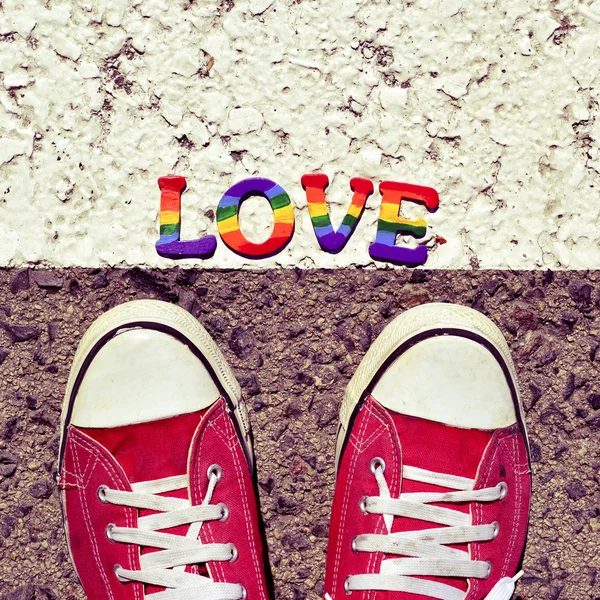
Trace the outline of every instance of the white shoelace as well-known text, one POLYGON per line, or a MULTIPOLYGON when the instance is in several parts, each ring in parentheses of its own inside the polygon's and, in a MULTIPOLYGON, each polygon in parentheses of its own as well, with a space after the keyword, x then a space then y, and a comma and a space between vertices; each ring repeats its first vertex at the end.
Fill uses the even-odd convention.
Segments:
POLYGON ((237 557, 237 548, 232 544, 202 544, 198 536, 205 521, 226 520, 229 514, 228 508, 223 504, 210 504, 214 490, 222 475, 221 468, 213 464, 208 470, 209 486, 202 505, 192 506, 189 500, 155 495, 188 488, 188 476, 184 475, 132 484, 132 492, 113 490, 101 485, 97 494, 102 502, 158 512, 155 514, 139 517, 136 528, 118 527, 109 523, 106 531, 108 538, 117 542, 161 549, 140 556, 140 570, 127 570, 115 564, 115 574, 121 582, 135 581, 168 589, 145 596, 154 600, 197 600, 202 593, 202 600, 238 600, 246 598, 246 590, 239 584, 213 582, 210 578, 197 574, 185 572, 186 566, 213 561, 234 561, 237 557), (190 525, 186 536, 157 532, 181 525, 190 525))
MULTIPOLYGON (((454 509, 429 505, 436 503, 494 502, 504 497, 508 488, 504 482, 493 488, 474 490, 475 480, 429 471, 409 466, 403 466, 403 479, 432 484, 455 490, 450 492, 431 492, 401 493, 400 498, 391 498, 388 486, 384 476, 385 464, 381 458, 374 458, 371 462, 371 470, 378 484, 380 495, 361 499, 361 510, 365 513, 382 514, 388 534, 369 534, 359 535, 353 540, 352 549, 356 552, 380 552, 405 556, 410 558, 389 558, 382 561, 380 572, 376 574, 349 575, 344 585, 348 593, 354 590, 382 590, 404 592, 423 595, 440 600, 465 600, 465 592, 446 584, 412 576, 436 576, 460 578, 488 578, 492 572, 489 562, 471 560, 468 552, 448 547, 446 545, 488 541, 495 538, 500 530, 497 522, 487 525, 471 525, 471 516, 454 509), (446 527, 391 533, 394 517, 406 517, 439 524, 446 527)), ((510 600, 514 591, 515 583, 523 573, 519 572, 514 578, 501 578, 484 600, 510 600)))

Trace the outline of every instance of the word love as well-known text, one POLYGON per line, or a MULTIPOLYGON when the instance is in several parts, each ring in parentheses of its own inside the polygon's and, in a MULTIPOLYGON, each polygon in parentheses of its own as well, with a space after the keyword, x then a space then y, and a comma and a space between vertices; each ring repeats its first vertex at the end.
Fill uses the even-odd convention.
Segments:
MULTIPOLYGON (((248 178, 230 187, 219 201, 216 214, 218 231, 223 243, 235 253, 251 259, 263 259, 278 253, 290 242, 294 234, 295 214, 289 195, 279 184, 267 178, 248 178), (261 196, 267 199, 273 211, 274 227, 270 236, 265 242, 257 243, 249 241, 239 227, 239 213, 242 202, 251 196, 261 196)), ((369 246, 369 255, 375 260, 412 266, 426 263, 428 250, 423 244, 413 248, 395 245, 398 235, 409 235, 419 239, 426 235, 427 223, 422 219, 411 220, 401 216, 400 211, 402 201, 423 203, 430 212, 439 207, 439 195, 433 188, 405 183, 385 181, 380 184, 381 204, 375 241, 369 246)), ((329 180, 325 174, 306 174, 300 180, 306 194, 310 218, 320 247, 328 253, 338 253, 345 247, 360 220, 368 199, 375 189, 369 179, 352 178, 349 185, 353 194, 350 206, 338 229, 334 230, 329 215, 325 193, 329 180)), ((158 255, 172 259, 193 258, 209 259, 216 251, 217 241, 213 234, 196 240, 180 241, 181 221, 181 195, 186 187, 186 179, 180 176, 168 176, 159 178, 158 184, 161 191, 160 210, 160 238, 155 245, 158 255)))

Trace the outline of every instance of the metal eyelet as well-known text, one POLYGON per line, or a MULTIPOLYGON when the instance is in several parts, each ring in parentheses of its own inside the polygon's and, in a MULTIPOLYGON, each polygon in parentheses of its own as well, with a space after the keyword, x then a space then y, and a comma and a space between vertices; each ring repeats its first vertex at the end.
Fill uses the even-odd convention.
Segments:
POLYGON ((485 561, 487 564, 488 565, 488 569, 484 579, 488 579, 490 577, 492 570, 492 566, 491 561, 487 560, 489 561, 485 561))
POLYGON ((385 466, 386 468, 385 462, 382 458, 378 457, 376 457, 371 460, 370 465, 370 470, 373 475, 375 475, 375 472, 378 467, 381 467, 383 473, 384 471, 385 473, 385 466))
POLYGON ((363 496, 360 500, 359 503, 359 507, 362 513, 366 515, 367 514, 367 496, 363 496))
POLYGON ((499 487, 501 492, 499 500, 500 499, 501 500, 505 498, 508 492, 508 486, 506 482, 500 482, 497 487, 499 487))
POLYGON ((98 499, 103 503, 108 503, 108 501, 106 498, 106 492, 109 488, 105 485, 100 485, 98 488, 97 493, 98 499))
POLYGON ((490 525, 492 525, 494 529, 493 531, 493 535, 492 539, 496 539, 499 534, 500 530, 500 526, 498 522, 496 521, 495 521, 490 525))
POLYGON ((350 576, 348 576, 344 581, 344 590, 347 595, 351 595, 352 594, 352 590, 350 590, 349 586, 349 582, 350 576))
POLYGON ((114 542, 113 535, 113 530, 116 526, 115 524, 111 523, 106 527, 105 531, 106 535, 106 536, 109 541, 114 542))
POLYGON ((352 539, 351 546, 352 550, 355 554, 358 553, 358 550, 356 546, 357 542, 357 536, 356 536, 352 539))
POLYGON ((207 473, 207 474, 209 481, 214 474, 216 477, 217 482, 221 480, 222 476, 222 469, 219 465, 215 464, 213 464, 208 468, 207 473))
POLYGON ((218 520, 223 522, 228 520, 230 512, 227 505, 223 503, 220 503, 216 506, 219 506, 221 510, 221 516, 218 520))
POLYGON ((127 583, 129 580, 122 577, 118 574, 118 570, 122 569, 121 565, 117 564, 115 564, 113 568, 113 571, 117 579, 122 583, 127 583))
POLYGON ((241 600, 246 600, 247 598, 247 591, 245 587, 243 586, 241 586, 242 590, 242 593, 241 600))
POLYGON ((238 551, 236 547, 233 543, 228 544, 231 554, 231 558, 228 560, 231 562, 235 562, 239 556, 238 551))

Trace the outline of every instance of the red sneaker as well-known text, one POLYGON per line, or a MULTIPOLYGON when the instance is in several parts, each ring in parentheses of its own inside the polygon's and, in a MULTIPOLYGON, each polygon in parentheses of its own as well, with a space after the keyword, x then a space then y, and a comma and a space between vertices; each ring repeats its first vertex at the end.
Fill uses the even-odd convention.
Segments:
POLYGON ((510 600, 526 540, 531 487, 528 445, 513 363, 504 337, 491 321, 474 310, 452 305, 432 304, 412 309, 393 321, 372 345, 347 388, 341 411, 337 450, 338 471, 332 513, 324 592, 334 600, 341 600, 351 594, 359 600, 425 600, 510 600))
POLYGON ((253 459, 249 424, 238 383, 213 340, 193 317, 177 306, 157 301, 135 301, 116 307, 97 319, 81 340, 68 380, 62 419, 59 482, 70 554, 89 600, 207 600, 266 599, 271 597, 253 477, 253 459))

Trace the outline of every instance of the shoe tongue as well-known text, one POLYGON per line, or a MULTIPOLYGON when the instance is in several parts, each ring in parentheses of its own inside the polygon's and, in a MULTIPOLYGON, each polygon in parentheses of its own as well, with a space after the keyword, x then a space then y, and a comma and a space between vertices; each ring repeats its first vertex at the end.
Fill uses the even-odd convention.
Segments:
MULTIPOLYGON (((486 448, 492 436, 492 432, 458 428, 414 417, 390 413, 398 432, 401 444, 403 465, 440 473, 476 479, 478 468, 486 448)), ((444 526, 421 520, 395 517, 391 532, 430 529, 444 526)), ((444 492, 456 490, 410 480, 403 479, 401 493, 420 492, 444 492)), ((467 591, 467 580, 443 577, 421 577, 425 579, 448 584, 463 591, 467 591)), ((453 509, 468 514, 471 504, 437 503, 432 505, 453 509)), ((456 544, 448 547, 468 551, 468 544, 456 544)), ((406 599, 417 600, 425 597, 407 594, 406 599)), ((404 599, 404 595, 391 594, 404 599)), ((389 556, 386 558, 399 558, 396 556, 389 556)))
POLYGON ((410 417, 390 412, 398 433, 402 449, 402 464, 442 473, 475 479, 481 458, 492 436, 492 432, 479 430, 458 428, 415 417, 410 417))
POLYGON ((78 428, 84 433, 105 447, 122 467, 131 483, 154 480, 187 473, 188 454, 192 438, 206 410, 144 423, 134 424, 112 428, 78 428))

